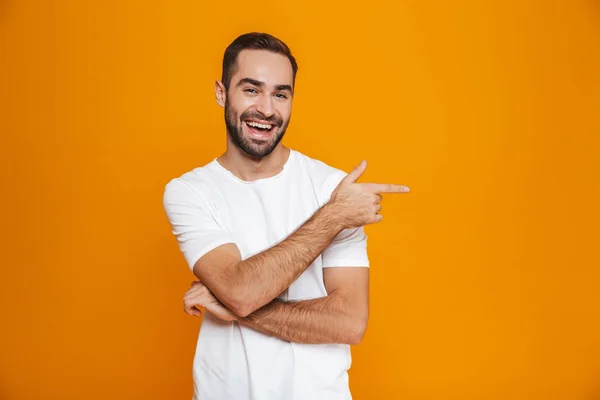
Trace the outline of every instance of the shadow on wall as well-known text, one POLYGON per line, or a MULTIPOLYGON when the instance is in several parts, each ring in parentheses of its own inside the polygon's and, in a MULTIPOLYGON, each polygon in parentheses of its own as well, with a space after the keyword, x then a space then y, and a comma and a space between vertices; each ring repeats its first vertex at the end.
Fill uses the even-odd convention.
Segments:
POLYGON ((4 389, 5 385, 3 383, 4 379, 0 379, 0 399, 5 400, 11 400, 15 399, 16 400, 14 397, 10 397, 8 392, 4 389))
MULTIPOLYGON (((599 17, 599 21, 600 19, 600 0, 589 0, 596 13, 596 16, 599 17)), ((596 398, 593 399, 596 400, 596 398)))
POLYGON ((600 375, 596 380, 595 382, 597 382, 593 388, 588 398, 587 396, 587 399, 590 400, 600 400, 600 375))

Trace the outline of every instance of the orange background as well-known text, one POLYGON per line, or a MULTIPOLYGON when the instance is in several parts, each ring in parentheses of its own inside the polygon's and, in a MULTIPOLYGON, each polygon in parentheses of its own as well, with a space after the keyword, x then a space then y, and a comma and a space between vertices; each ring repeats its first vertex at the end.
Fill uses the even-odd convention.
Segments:
POLYGON ((332 4, 322 1, 176 1, 39 2, 7 0, 0 2, 0 108, 2 203, 2 289, 0 293, 0 399, 190 399, 191 368, 199 322, 182 312, 182 296, 192 279, 162 211, 162 192, 167 181, 218 156, 226 148, 222 109, 215 104, 213 90, 225 47, 240 33, 257 30, 273 33, 289 43, 300 64, 292 123, 284 144, 347 171, 363 158, 371 162, 364 180, 408 184, 412 193, 384 199, 384 222, 367 228, 372 266, 372 314, 364 343, 353 349, 351 384, 355 399, 600 399, 600 281, 598 252, 600 145, 600 4, 596 1, 519 1, 489 2, 411 1, 332 4))

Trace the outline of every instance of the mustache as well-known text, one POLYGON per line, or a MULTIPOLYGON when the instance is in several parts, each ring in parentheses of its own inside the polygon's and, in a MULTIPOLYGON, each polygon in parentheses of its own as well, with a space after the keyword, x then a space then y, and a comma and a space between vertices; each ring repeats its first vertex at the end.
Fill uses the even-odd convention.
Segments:
POLYGON ((283 121, 278 115, 274 114, 267 118, 265 115, 259 112, 251 111, 247 111, 249 112, 245 112, 240 116, 240 120, 245 121, 243 120, 250 119, 255 119, 271 123, 272 124, 280 127, 283 123, 283 121))

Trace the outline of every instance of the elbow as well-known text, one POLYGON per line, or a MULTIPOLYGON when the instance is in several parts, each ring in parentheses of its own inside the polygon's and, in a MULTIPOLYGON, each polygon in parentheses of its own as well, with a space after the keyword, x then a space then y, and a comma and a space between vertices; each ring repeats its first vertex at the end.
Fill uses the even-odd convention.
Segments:
POLYGON ((359 345, 362 341, 364 335, 364 331, 360 332, 361 331, 356 331, 358 332, 353 333, 348 337, 347 344, 354 346, 355 346, 359 345))
POLYGON ((251 314, 254 310, 248 305, 243 303, 237 304, 239 303, 235 303, 229 308, 231 312, 233 312, 237 317, 241 318, 245 318, 251 314))
POLYGON ((357 318, 353 320, 353 325, 349 332, 350 333, 348 337, 347 344, 355 346, 359 345, 361 343, 366 331, 368 319, 368 315, 363 317, 357 318))
POLYGON ((256 303, 251 299, 247 297, 233 296, 226 304, 230 311, 240 318, 244 318, 248 316, 252 313, 259 308, 256 303))
POLYGON ((215 285, 215 290, 212 292, 225 307, 239 318, 245 318, 257 309, 259 308, 257 301, 247 294, 244 287, 238 287, 230 284, 228 285, 221 285, 219 286, 215 285))

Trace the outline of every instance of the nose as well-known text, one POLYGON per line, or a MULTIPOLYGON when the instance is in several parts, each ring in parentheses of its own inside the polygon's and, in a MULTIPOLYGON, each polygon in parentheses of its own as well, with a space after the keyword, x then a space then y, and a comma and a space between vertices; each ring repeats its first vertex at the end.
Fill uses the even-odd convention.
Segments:
POLYGON ((261 113, 267 118, 274 114, 274 110, 272 102, 272 97, 269 95, 262 95, 258 100, 256 106, 257 111, 261 113))

